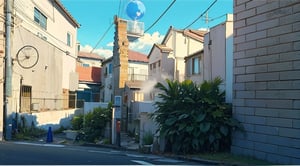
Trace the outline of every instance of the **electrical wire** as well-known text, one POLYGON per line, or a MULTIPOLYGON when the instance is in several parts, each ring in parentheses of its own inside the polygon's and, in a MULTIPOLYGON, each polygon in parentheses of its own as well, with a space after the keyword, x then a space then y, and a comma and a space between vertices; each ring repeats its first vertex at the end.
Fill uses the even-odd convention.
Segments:
POLYGON ((218 1, 216 0, 203 12, 203 13, 190 24, 184 28, 184 30, 190 27, 191 26, 202 17, 203 17, 204 14, 218 1))
POLYGON ((146 29, 144 33, 145 33, 153 27, 163 16, 172 6, 176 1, 177 0, 173 0, 173 1, 167 8, 159 17, 148 29, 146 29))
POLYGON ((91 54, 94 50, 99 44, 107 34, 111 28, 114 23, 111 23, 107 30, 106 31, 98 41, 97 43, 90 52, 91 54))
POLYGON ((118 15, 117 14, 118 18, 120 15, 121 5, 121 1, 123 0, 119 0, 119 2, 118 15))
POLYGON ((221 15, 217 17, 207 20, 209 21, 213 21, 221 18, 227 15, 228 14, 224 14, 222 15, 221 15))

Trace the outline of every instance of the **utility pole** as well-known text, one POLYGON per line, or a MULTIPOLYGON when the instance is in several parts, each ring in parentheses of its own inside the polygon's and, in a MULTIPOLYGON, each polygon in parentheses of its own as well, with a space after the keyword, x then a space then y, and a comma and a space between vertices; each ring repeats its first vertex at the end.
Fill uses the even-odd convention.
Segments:
POLYGON ((5 93, 4 99, 5 97, 4 120, 5 138, 6 140, 10 140, 12 135, 12 112, 10 106, 12 94, 12 67, 11 48, 10 43, 11 37, 10 39, 11 31, 11 19, 12 1, 10 0, 6 0, 6 13, 5 22, 6 26, 5 33, 5 79, 5 88, 4 95, 5 93))

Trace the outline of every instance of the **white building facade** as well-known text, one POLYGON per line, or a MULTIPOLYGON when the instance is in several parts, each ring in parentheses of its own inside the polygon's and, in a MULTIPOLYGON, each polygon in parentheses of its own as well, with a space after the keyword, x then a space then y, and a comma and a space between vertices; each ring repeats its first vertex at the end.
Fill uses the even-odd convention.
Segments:
POLYGON ((227 14, 226 21, 211 28, 209 32, 205 34, 204 39, 204 55, 202 69, 203 67, 203 72, 202 72, 204 80, 212 80, 217 77, 220 77, 224 82, 220 85, 220 89, 225 90, 226 94, 226 102, 232 103, 232 91, 233 59, 233 14, 227 14))
POLYGON ((204 31, 185 29, 187 30, 177 30, 172 27, 171 26, 161 44, 154 44, 148 56, 149 60, 149 80, 163 81, 167 78, 171 80, 177 80, 181 82, 185 79, 186 70, 185 63, 185 57, 203 49, 203 37, 206 32, 204 31))
MULTIPOLYGON (((9 99, 6 119, 9 124, 16 113, 28 113, 44 111, 61 110, 75 108, 69 101, 69 95, 74 93, 78 86, 78 75, 76 71, 77 46, 76 48, 77 30, 80 26, 77 22, 64 7, 59 0, 47 1, 34 0, 28 1, 16 0, 11 2, 12 24, 10 40, 10 48, 11 56, 13 60, 12 65, 12 95, 9 99)), ((33 123, 40 125, 37 118, 33 123)))

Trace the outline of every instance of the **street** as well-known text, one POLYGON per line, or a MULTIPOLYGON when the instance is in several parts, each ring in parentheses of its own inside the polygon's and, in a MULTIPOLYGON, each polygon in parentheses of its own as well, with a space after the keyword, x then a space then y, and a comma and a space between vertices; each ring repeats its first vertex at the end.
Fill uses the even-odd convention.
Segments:
POLYGON ((42 144, 19 142, 0 142, 0 165, 84 165, 150 165, 198 165, 202 163, 199 163, 179 160, 156 155, 149 154, 145 154, 134 152, 122 151, 111 149, 91 147, 77 146, 70 146, 50 144, 42 144))

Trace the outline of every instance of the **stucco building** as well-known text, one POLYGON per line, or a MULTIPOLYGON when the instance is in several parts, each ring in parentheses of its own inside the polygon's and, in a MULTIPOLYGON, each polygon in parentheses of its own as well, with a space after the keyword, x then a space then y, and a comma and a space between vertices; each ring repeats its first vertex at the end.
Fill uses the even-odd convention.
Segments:
MULTIPOLYGON (((11 24, 9 40, 10 45, 8 49, 12 58, 12 72, 11 76, 12 88, 11 87, 12 94, 8 98, 8 103, 6 113, 6 131, 10 134, 13 119, 16 113, 28 113, 44 111, 59 110, 74 108, 74 103, 69 102, 70 95, 73 95, 78 86, 78 76, 75 70, 76 66, 77 53, 76 48, 77 30, 80 26, 79 24, 62 5, 59 0, 47 1, 34 0, 30 1, 14 0, 16 1, 5 1, 11 3, 11 24)), ((6 6, 3 0, 1 0, 1 10, 6 6)), ((35 124, 41 124, 36 117, 35 124)), ((6 12, 5 19, 8 16, 6 12)), ((3 78, 3 74, 0 76, 3 78)))
POLYGON ((78 60, 76 68, 76 70, 79 75, 79 80, 78 89, 76 95, 77 93, 77 105, 78 107, 82 106, 83 102, 100 102, 100 98, 101 78, 101 68, 102 62, 105 58, 97 54, 88 52, 79 51, 78 54, 78 60))

